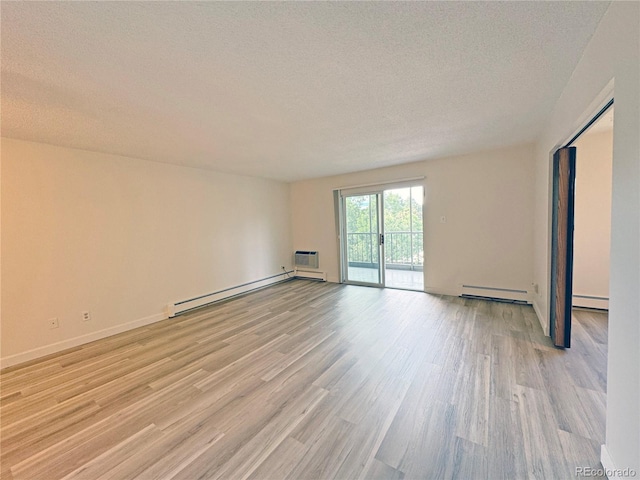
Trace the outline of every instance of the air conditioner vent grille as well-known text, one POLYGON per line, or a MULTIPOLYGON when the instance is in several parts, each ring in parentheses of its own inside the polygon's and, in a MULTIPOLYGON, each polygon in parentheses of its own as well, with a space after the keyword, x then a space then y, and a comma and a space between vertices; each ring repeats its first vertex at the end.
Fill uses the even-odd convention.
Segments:
POLYGON ((299 267, 318 268, 319 266, 318 251, 296 251, 294 255, 294 266, 299 267))

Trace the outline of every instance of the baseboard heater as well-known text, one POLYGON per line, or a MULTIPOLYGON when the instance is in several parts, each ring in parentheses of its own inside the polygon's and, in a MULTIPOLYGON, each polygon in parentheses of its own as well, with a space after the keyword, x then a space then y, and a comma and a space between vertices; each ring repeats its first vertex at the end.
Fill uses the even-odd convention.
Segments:
POLYGON ((502 288, 494 287, 462 284, 462 288, 461 297, 503 302, 522 304, 528 304, 528 292, 525 290, 502 288))
POLYGON ((573 294, 572 299, 572 306, 577 307, 592 309, 604 310, 608 310, 609 306, 609 298, 607 297, 588 295, 573 294))
POLYGON ((323 281, 327 282, 326 272, 323 272, 315 270, 309 270, 305 269, 295 268, 294 271, 294 277, 296 278, 312 280, 323 281))
POLYGON ((323 281, 326 281, 326 273, 318 270, 319 264, 319 255, 317 251, 306 251, 298 250, 294 252, 294 277, 304 279, 323 281))
POLYGON ((295 271, 287 271, 278 274, 238 285, 188 299, 167 304, 165 312, 168 318, 172 318, 178 315, 194 309, 203 307, 257 290, 263 288, 293 279, 290 275, 295 271))

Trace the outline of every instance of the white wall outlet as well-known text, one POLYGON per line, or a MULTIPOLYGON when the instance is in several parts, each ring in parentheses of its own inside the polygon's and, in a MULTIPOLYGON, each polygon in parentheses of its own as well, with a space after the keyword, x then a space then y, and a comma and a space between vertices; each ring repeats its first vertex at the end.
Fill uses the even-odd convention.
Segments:
POLYGON ((58 318, 52 318, 48 320, 49 328, 51 329, 55 329, 59 327, 59 323, 58 318))
POLYGON ((440 217, 440 222, 443 223, 447 223, 446 215, 445 217, 444 215, 440 217))
POLYGON ((81 311, 82 319, 82 320, 86 322, 87 321, 91 320, 91 316, 89 311, 83 311, 82 313, 81 311))

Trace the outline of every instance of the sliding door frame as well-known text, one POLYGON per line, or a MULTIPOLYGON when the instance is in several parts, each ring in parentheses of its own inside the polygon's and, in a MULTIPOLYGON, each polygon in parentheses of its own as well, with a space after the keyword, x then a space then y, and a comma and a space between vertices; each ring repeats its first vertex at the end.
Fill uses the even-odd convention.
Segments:
MULTIPOLYGON (((405 178, 372 184, 366 184, 347 186, 333 189, 336 218, 336 223, 339 269, 339 282, 343 283, 384 288, 386 284, 385 271, 385 249, 384 240, 380 250, 380 284, 375 284, 350 281, 348 277, 348 270, 347 247, 345 198, 350 196, 375 194, 379 196, 379 235, 384 235, 384 192, 388 190, 421 186, 423 190, 423 202, 421 212, 422 220, 425 225, 425 201, 426 193, 425 176, 405 178)), ((425 236, 423 234, 423 243, 422 248, 424 249, 425 236)))
POLYGON ((341 283, 356 285, 384 288, 385 284, 384 257, 385 253, 384 248, 384 199, 383 190, 375 189, 356 193, 340 194, 340 269, 341 283), (366 282, 349 279, 348 271, 349 266, 348 251, 348 243, 346 199, 350 197, 361 196, 373 196, 374 194, 376 198, 377 224, 378 275, 379 282, 366 282))
POLYGON ((570 147, 581 135, 614 105, 613 81, 605 87, 600 96, 599 107, 586 116, 587 120, 566 143, 558 145, 550 154, 550 180, 548 256, 548 323, 549 333, 555 346, 561 348, 570 348, 573 292, 572 278, 573 270, 573 212, 575 197, 575 173, 577 153, 575 147, 570 147), (569 183, 564 185, 561 192, 559 187, 561 166, 557 164, 562 151, 565 170, 564 174, 573 178, 568 178, 569 183), (559 226, 566 227, 565 239, 560 238, 558 231, 559 226), (568 216, 564 220, 558 217, 559 213, 563 208, 568 216), (567 222, 564 226, 558 224, 562 221, 567 222), (558 274, 562 268, 566 272, 558 274), (560 209, 562 202, 564 206, 560 209))

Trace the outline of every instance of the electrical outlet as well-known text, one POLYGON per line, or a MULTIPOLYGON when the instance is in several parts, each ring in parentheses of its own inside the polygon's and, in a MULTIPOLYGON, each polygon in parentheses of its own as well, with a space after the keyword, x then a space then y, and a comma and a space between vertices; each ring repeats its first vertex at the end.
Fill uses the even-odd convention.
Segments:
POLYGON ((442 223, 446 223, 447 221, 446 216, 441 216, 440 218, 440 222, 442 223))
POLYGON ((86 322, 87 321, 91 320, 91 316, 89 311, 84 311, 80 314, 82 315, 82 320, 86 322))
POLYGON ((52 318, 48 320, 49 328, 51 329, 55 329, 59 327, 59 323, 58 318, 52 318))

